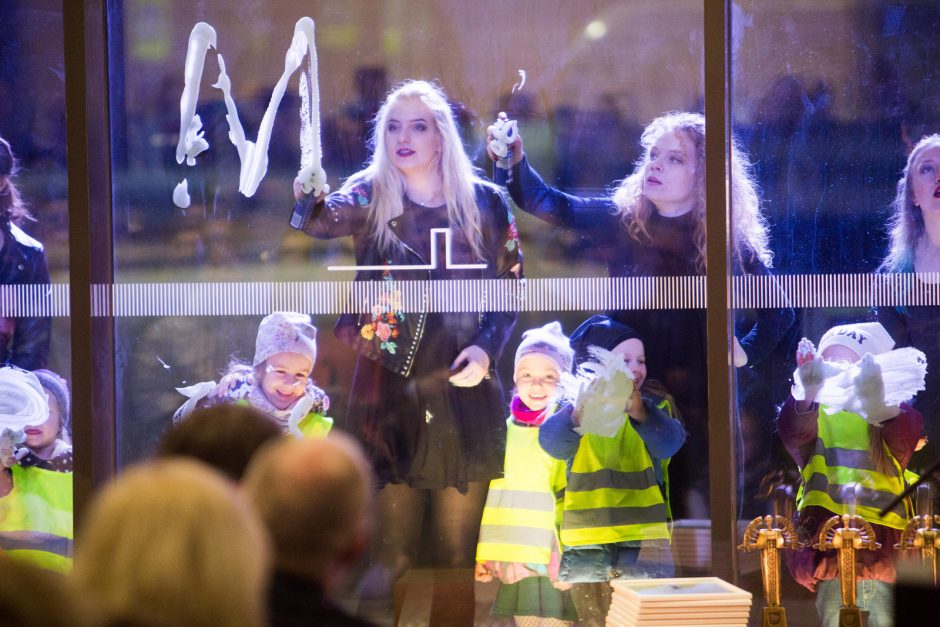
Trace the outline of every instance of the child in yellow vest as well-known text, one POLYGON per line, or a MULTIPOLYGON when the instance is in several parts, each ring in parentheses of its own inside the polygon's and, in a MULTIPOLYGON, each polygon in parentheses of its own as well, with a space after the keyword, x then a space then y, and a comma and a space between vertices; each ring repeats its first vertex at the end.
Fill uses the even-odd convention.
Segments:
POLYGON ((507 430, 504 476, 491 482, 483 514, 477 552, 476 579, 485 583, 495 578, 501 581, 493 611, 493 616, 512 616, 517 625, 563 625, 577 618, 568 593, 557 588, 568 588, 557 582, 560 552, 557 536, 556 497, 564 488, 565 464, 548 456, 538 444, 538 432, 541 425, 554 408, 558 385, 563 373, 571 372, 573 353, 558 321, 540 327, 525 332, 515 355, 514 380, 517 390, 511 401, 507 430))
POLYGON ((670 416, 668 398, 655 398, 645 392, 646 373, 644 344, 634 330, 605 316, 593 316, 572 333, 571 342, 579 366, 591 361, 593 346, 610 352, 610 359, 621 357, 632 379, 632 388, 625 405, 619 405, 614 412, 620 419, 613 430, 604 435, 588 430, 593 417, 578 415, 581 407, 598 407, 581 401, 593 394, 590 387, 581 393, 576 404, 564 406, 547 421, 540 431, 539 442, 547 453, 567 463, 567 486, 564 499, 560 536, 563 548, 559 579, 574 584, 571 594, 583 625, 603 624, 610 602, 609 580, 624 577, 672 576, 673 570, 668 543, 668 496, 665 492, 664 463, 679 450, 685 440, 685 431, 680 422, 670 416), (638 562, 641 545, 657 550, 659 554, 652 563, 638 562))
POLYGON ((325 415, 329 408, 329 399, 325 392, 314 384, 311 377, 317 354, 316 331, 308 315, 291 312, 274 312, 264 318, 259 326, 254 357, 251 366, 234 360, 218 384, 212 380, 176 390, 190 398, 175 412, 174 422, 178 423, 196 408, 226 402, 246 403, 268 414, 277 422, 284 432, 299 437, 323 437, 330 431, 333 420, 325 415))
POLYGON ((857 605, 869 614, 867 624, 873 627, 893 626, 893 589, 896 553, 894 547, 913 512, 909 499, 881 517, 880 509, 906 488, 907 465, 921 441, 924 416, 906 403, 923 385, 927 362, 921 352, 912 348, 892 349, 895 342, 880 323, 861 323, 835 326, 822 336, 818 350, 805 337, 799 344, 792 394, 781 407, 776 432, 800 469, 802 483, 797 499, 797 532, 806 549, 786 553, 787 567, 798 583, 817 593, 816 605, 822 627, 838 627, 841 602, 839 561, 835 550, 822 552, 812 548, 824 524, 834 516, 853 512, 871 524, 881 548, 857 552, 857 605))
POLYGON ((69 432, 69 394, 64 380, 46 369, 31 373, 15 367, 0 367, 0 549, 10 555, 49 569, 65 571, 71 568, 73 528, 72 454, 69 432))

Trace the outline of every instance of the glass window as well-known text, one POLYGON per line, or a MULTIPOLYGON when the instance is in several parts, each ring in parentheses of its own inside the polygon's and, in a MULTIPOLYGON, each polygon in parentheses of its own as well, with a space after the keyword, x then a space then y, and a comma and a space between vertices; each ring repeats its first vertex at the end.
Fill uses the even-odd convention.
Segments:
MULTIPOLYGON (((801 3, 785 7, 756 2, 736 2, 732 15, 733 127, 743 149, 751 159, 761 192, 773 261, 771 276, 736 276, 735 326, 762 316, 780 321, 781 307, 793 306, 797 320, 762 357, 737 370, 737 419, 741 429, 738 485, 742 528, 758 515, 796 513, 793 532, 802 542, 817 543, 825 522, 834 515, 853 512, 870 524, 884 548, 866 555, 860 577, 872 580, 876 593, 861 604, 874 622, 893 609, 887 581, 892 580, 897 552, 892 548, 914 510, 912 503, 882 518, 877 512, 935 457, 920 436, 932 437, 930 417, 936 396, 933 319, 936 304, 932 273, 929 208, 938 178, 904 178, 906 165, 930 167, 930 141, 912 155, 921 138, 937 132, 935 70, 929 60, 940 15, 936 7, 921 2, 801 3), (911 190, 924 181, 920 196, 894 202, 902 179, 911 190), (853 483, 879 490, 856 496, 853 483), (926 390, 922 363, 912 348, 927 356, 926 390), (926 421, 917 412, 896 404, 911 399, 926 421), (895 368, 905 372, 902 382, 894 376, 895 368), (852 460, 846 450, 863 451, 852 460), (864 354, 873 354, 874 369, 864 354)), ((781 584, 789 616, 816 625, 816 606, 823 624, 836 624, 840 599, 838 580, 817 581, 835 573, 835 560, 808 547, 789 555, 781 584), (806 588, 817 589, 815 600, 806 588)), ((741 556, 740 576, 758 591, 759 563, 756 552, 741 556)), ((735 223, 747 218, 743 203, 733 206, 735 223)), ((748 249, 738 241, 737 255, 748 249)))
MULTIPOLYGON (((629 378, 642 385, 632 411, 669 430, 669 441, 653 444, 618 410, 619 449, 596 445, 611 460, 607 467, 577 466, 563 542, 604 545, 584 509, 619 507, 630 522, 611 530, 624 541, 593 569, 585 556, 565 565, 572 580, 596 584, 612 572, 703 574, 709 570, 704 281, 703 143, 702 7, 700 3, 544 2, 342 2, 316 4, 206 2, 191 7, 147 0, 110 5, 116 362, 119 467, 148 456, 186 398, 175 387, 196 399, 224 377, 226 394, 262 406, 293 431, 293 400, 307 394, 338 431, 351 431, 366 447, 382 486, 376 509, 381 531, 369 581, 411 573, 402 611, 474 613, 471 574, 489 481, 503 475, 508 434, 522 429, 509 400, 532 392, 519 370, 524 331, 537 329, 565 345, 543 325, 558 320, 565 335, 576 334, 577 361, 588 360, 587 345, 617 350, 633 364, 611 391, 625 401, 629 378), (326 181, 337 194, 312 209, 301 231, 290 229, 293 181, 302 167, 303 123, 318 124, 326 181), (501 111, 518 124, 526 162, 511 169, 495 168, 487 155, 487 128, 501 111), (376 166, 394 185, 371 172, 356 178, 372 157, 371 124, 389 92, 406 79, 427 79, 437 87, 411 86, 424 100, 396 99, 376 130, 376 166), (306 14, 316 22, 316 72, 286 59, 298 20, 306 14), (266 330, 281 324, 307 334, 303 321, 265 317, 279 310, 308 315, 317 329, 315 358, 308 344, 272 344, 266 330), (608 502, 621 487, 611 484, 596 502, 585 486, 606 470, 642 478, 625 503, 608 502), (446 605, 408 604, 433 572, 441 585, 454 567, 457 596, 446 605), (472 177, 468 163, 510 189, 507 197, 472 177), (591 316, 607 313, 616 325, 577 328, 591 316), (675 558, 666 540, 669 504, 675 521, 675 558), (644 128, 670 110, 690 113, 658 120, 641 145, 644 128), (273 355, 303 356, 300 364, 272 363, 273 355), (300 78, 318 86, 318 97, 298 89, 300 78), (447 107, 434 114, 438 87, 446 94, 447 107), (638 203, 637 189, 656 195, 656 201, 638 203), (293 377, 311 372, 311 382, 295 387, 293 377), (613 192, 636 170, 615 201, 613 192), (640 536, 657 540, 637 550, 640 536)), ((365 615, 386 616, 389 588, 378 585, 359 598, 365 615)), ((478 611, 487 614, 498 585, 477 594, 478 611)), ((527 396, 536 418, 544 407, 544 393, 527 396)), ((522 452, 547 458, 532 442, 522 452)), ((557 455, 574 459, 578 447, 557 455)))

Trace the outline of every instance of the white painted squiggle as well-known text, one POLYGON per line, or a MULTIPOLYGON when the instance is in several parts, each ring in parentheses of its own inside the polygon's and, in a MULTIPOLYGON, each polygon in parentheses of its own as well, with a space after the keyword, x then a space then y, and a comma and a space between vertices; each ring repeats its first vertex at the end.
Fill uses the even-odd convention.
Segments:
POLYGON ((175 187, 173 194, 173 201, 175 205, 183 209, 188 208, 192 202, 188 190, 188 182, 185 178, 175 187))
POLYGON ((206 55, 209 47, 215 48, 217 43, 216 33, 212 26, 201 21, 195 25, 190 35, 185 63, 184 88, 180 102, 180 136, 176 153, 176 159, 181 165, 186 158, 188 165, 195 165, 194 157, 200 152, 208 148, 208 143, 198 135, 204 147, 194 153, 193 139, 197 137, 196 133, 201 127, 201 122, 195 112, 206 55))
MULTIPOLYGON (((321 189, 325 187, 326 176, 321 167, 321 152, 319 136, 319 95, 315 80, 316 54, 314 43, 314 21, 308 17, 303 17, 295 25, 293 39, 285 56, 284 69, 274 88, 267 108, 261 122, 256 141, 247 140, 239 119, 236 105, 231 94, 231 81, 226 72, 223 56, 218 54, 220 76, 213 87, 221 89, 226 107, 230 141, 235 145, 240 161, 239 192, 248 197, 253 196, 266 173, 268 162, 268 151, 275 117, 290 78, 299 67, 305 55, 310 54, 314 101, 309 103, 312 126, 312 135, 316 137, 310 148, 311 165, 301 170, 321 189)), ((205 58, 209 46, 216 47, 215 31, 208 24, 198 23, 191 33, 185 68, 186 76, 184 91, 181 100, 181 135, 177 150, 177 162, 182 163, 184 157, 189 165, 194 165, 196 155, 208 148, 208 144, 199 131, 201 123, 194 112, 205 58)))

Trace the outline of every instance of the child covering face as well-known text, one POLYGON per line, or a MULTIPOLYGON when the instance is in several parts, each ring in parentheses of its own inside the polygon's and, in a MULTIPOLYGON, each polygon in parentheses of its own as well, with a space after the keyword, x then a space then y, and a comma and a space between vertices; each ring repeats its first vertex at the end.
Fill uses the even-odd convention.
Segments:
POLYGON ((219 382, 206 382, 178 390, 190 398, 177 412, 173 420, 178 422, 198 406, 204 406, 222 402, 246 403, 270 415, 281 427, 284 432, 299 437, 321 437, 326 435, 332 426, 332 419, 325 416, 329 408, 329 397, 311 381, 311 375, 316 359, 316 329, 311 323, 309 316, 291 312, 275 312, 264 318, 259 326, 254 357, 251 365, 234 362, 219 382))
MULTIPOLYGON (((869 613, 869 625, 891 625, 896 552, 894 548, 914 511, 908 500, 881 516, 880 510, 905 489, 905 470, 922 436, 923 417, 904 402, 922 387, 926 365, 921 352, 911 348, 892 350, 895 342, 879 322, 836 326, 823 334, 818 350, 805 338, 799 345, 793 391, 781 410, 776 426, 779 436, 801 471, 802 486, 797 498, 797 529, 801 542, 817 543, 821 527, 834 516, 855 513, 871 525, 881 548, 858 552, 857 605, 869 613), (858 484, 870 489, 856 491, 858 484)), ((838 557, 835 552, 807 548, 786 554, 788 569, 798 582, 817 593, 816 604, 822 626, 838 627, 841 598, 838 557)))
POLYGON ((669 414, 670 401, 643 394, 646 381, 644 344, 634 330, 605 316, 592 316, 573 333, 570 340, 580 367, 599 353, 588 349, 596 347, 610 352, 609 362, 615 367, 619 356, 629 371, 629 395, 619 397, 622 409, 614 409, 621 419, 611 436, 592 431, 598 423, 588 412, 605 405, 605 399, 583 398, 603 394, 601 385, 591 384, 582 389, 575 404, 564 406, 546 421, 539 433, 539 443, 548 454, 566 463, 567 485, 563 501, 560 534, 563 551, 558 578, 573 584, 572 597, 581 621, 603 620, 610 602, 609 580, 622 577, 671 576, 672 570, 668 541, 669 497, 665 492, 664 463, 678 451, 685 439, 683 426, 669 414), (656 562, 638 563, 641 545, 660 552, 661 558, 656 562), (610 480, 619 476, 634 477, 627 487, 610 480))
POLYGON ((516 352, 514 374, 516 393, 511 400, 503 478, 491 481, 483 514, 477 551, 476 579, 484 583, 498 578, 500 585, 492 613, 496 616, 513 616, 517 619, 571 621, 577 618, 569 594, 559 589, 568 587, 557 581, 561 553, 557 537, 556 495, 564 488, 564 464, 546 454, 538 444, 538 429, 554 409, 561 377, 572 369, 573 353, 559 323, 553 322, 539 328, 526 331, 516 352))
POLYGON ((71 568, 73 527, 72 521, 72 449, 68 441, 69 409, 67 388, 64 381, 54 373, 45 370, 32 373, 13 367, 0 368, 0 487, 0 549, 16 559, 22 559, 43 567, 63 571, 71 568))

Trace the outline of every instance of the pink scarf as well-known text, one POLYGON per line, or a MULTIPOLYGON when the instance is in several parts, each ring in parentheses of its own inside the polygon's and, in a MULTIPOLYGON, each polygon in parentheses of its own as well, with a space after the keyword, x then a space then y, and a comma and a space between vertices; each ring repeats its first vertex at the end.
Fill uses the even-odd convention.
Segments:
POLYGON ((539 411, 530 409, 524 404, 518 396, 513 396, 510 407, 512 416, 517 423, 529 426, 539 426, 544 422, 547 417, 547 408, 539 411))

